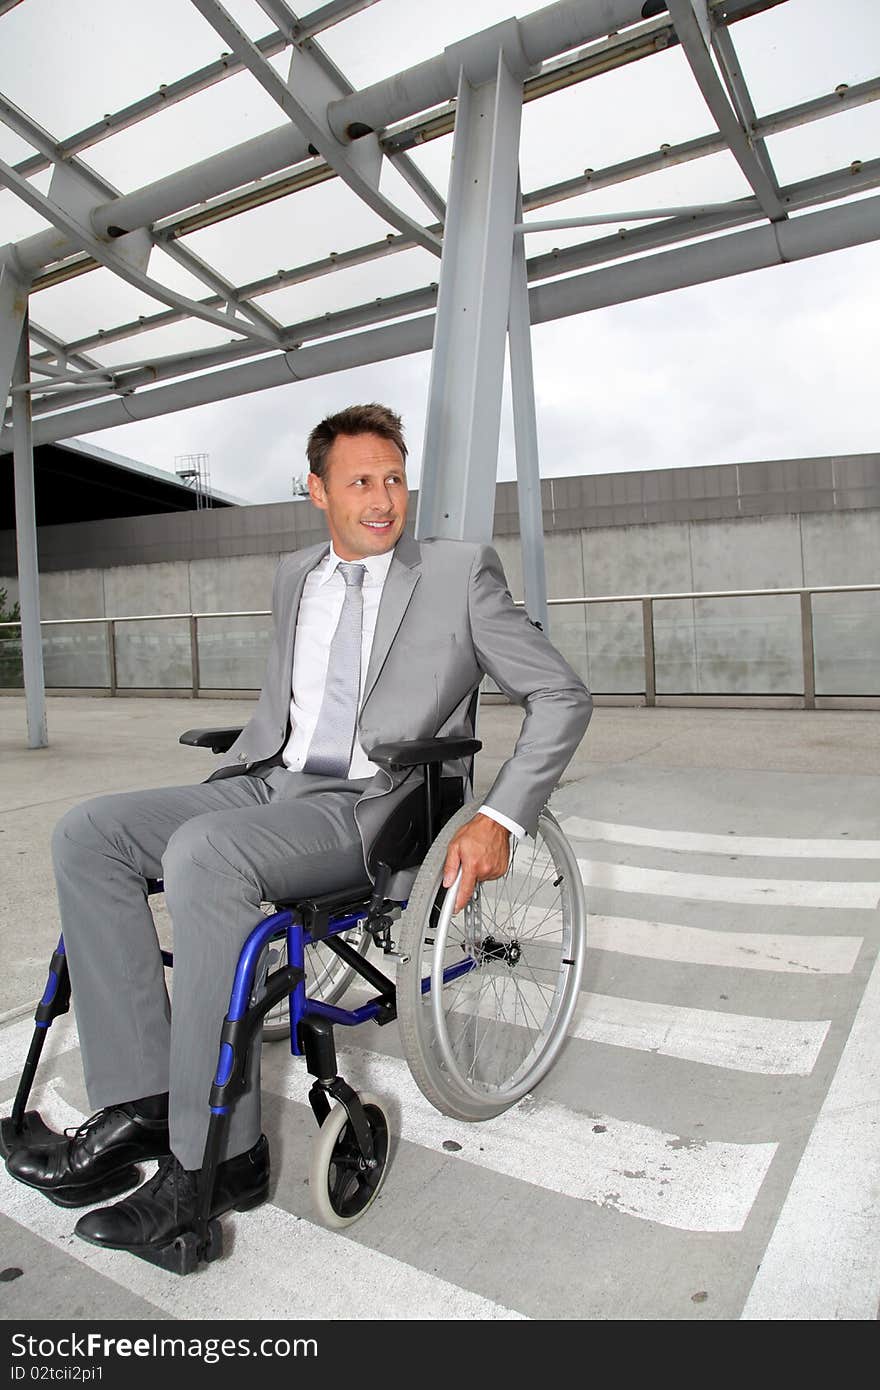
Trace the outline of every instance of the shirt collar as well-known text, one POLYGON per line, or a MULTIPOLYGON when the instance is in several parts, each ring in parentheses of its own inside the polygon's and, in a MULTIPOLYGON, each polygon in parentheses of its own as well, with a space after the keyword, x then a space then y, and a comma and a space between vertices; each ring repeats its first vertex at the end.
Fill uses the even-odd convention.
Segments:
MULTIPOLYGON (((387 576, 395 552, 391 549, 383 554, 367 557, 355 563, 362 563, 366 570, 365 580, 374 585, 383 585, 387 576)), ((323 569, 319 581, 319 587, 324 585, 335 573, 338 565, 343 562, 337 553, 331 540, 329 551, 323 563, 323 569)))

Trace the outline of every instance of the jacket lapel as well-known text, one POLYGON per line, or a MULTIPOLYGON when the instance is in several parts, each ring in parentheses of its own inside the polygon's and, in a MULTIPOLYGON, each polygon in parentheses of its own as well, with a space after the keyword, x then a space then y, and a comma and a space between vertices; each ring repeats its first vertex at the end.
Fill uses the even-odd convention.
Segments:
POLYGON ((370 696, 387 658, 416 586, 421 576, 421 554, 419 544, 404 535, 397 545, 381 598, 361 707, 362 711, 370 696))

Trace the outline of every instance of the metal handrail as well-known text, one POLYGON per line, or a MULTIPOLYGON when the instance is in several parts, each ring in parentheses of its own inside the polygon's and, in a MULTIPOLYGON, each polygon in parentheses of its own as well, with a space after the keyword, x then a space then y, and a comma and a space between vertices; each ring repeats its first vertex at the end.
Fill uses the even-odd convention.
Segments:
POLYGON ((732 598, 753 596, 800 595, 808 594, 858 592, 880 590, 880 583, 859 585, 816 586, 716 591, 706 591, 574 597, 547 600, 549 606, 562 605, 673 599, 678 600, 709 598, 732 598))
MULTIPOLYGON (((734 599, 752 597, 798 596, 800 600, 804 708, 815 709, 816 699, 812 599, 814 595, 866 592, 880 592, 880 583, 867 584, 798 586, 778 588, 700 591, 646 594, 642 593, 582 596, 548 599, 548 607, 618 603, 641 603, 643 612, 644 656, 645 670, 644 697, 647 705, 654 705, 657 698, 655 660, 654 606, 656 602, 707 599, 734 599)), ((107 631, 107 656, 110 675, 110 695, 118 694, 117 673, 116 624, 136 622, 186 621, 189 626, 191 665, 191 691, 194 698, 200 694, 199 621, 205 619, 271 617, 271 609, 167 613, 41 620, 41 627, 104 624, 107 631)), ((0 621, 0 628, 20 628, 20 621, 0 621)))
MULTIPOLYGON (((258 616, 271 616, 271 610, 252 610, 247 611, 212 612, 196 613, 189 612, 95 617, 75 617, 51 620, 41 619, 41 626, 99 623, 168 620, 187 620, 207 618, 245 617, 258 616)), ((9 622, 0 622, 0 627, 21 627, 20 621, 9 622)))
MULTIPOLYGON (((767 596, 880 591, 880 583, 828 586, 820 585, 793 587, 715 591, 667 592, 576 596, 561 598, 547 598, 548 606, 582 605, 615 602, 642 602, 646 600, 678 600, 719 598, 760 597, 767 596)), ((41 618, 41 626, 97 623, 244 617, 260 617, 271 616, 271 609, 258 610, 242 610, 123 615, 118 616, 76 617, 49 620, 41 618)), ((0 621, 0 627, 20 627, 20 621, 0 621)), ((518 601, 517 606, 524 606, 522 601, 518 601)))

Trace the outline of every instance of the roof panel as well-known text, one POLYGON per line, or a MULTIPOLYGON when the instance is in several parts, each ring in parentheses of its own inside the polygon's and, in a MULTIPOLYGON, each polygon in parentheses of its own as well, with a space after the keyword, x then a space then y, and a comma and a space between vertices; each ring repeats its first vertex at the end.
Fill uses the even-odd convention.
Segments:
POLYGON ((28 0, 0 18, 3 41, 0 50, 0 90, 59 139, 152 90, 219 56, 222 45, 191 5, 174 0, 150 0, 150 5, 125 5, 124 14, 116 0, 67 0, 60 6, 56 0, 28 0))
MULTIPOLYGON (((345 73, 355 89, 370 85, 437 54, 453 43, 489 26, 538 6, 531 4, 525 9, 511 0, 447 0, 442 4, 419 4, 415 9, 411 0, 381 0, 319 35, 321 45, 345 73)), ((297 14, 306 13, 301 6, 297 14)))
POLYGON ((425 286, 437 281, 439 268, 436 258, 421 248, 413 248, 366 264, 339 270, 331 274, 279 290, 256 301, 288 325, 328 313, 333 313, 352 305, 357 305, 425 286))
POLYGON ((732 27, 731 32, 758 116, 831 92, 840 83, 854 84, 880 75, 880 5, 871 0, 798 0, 794 3, 781 4, 732 27))
POLYGON ((830 170, 848 167, 855 162, 875 158, 880 146, 880 101, 867 106, 839 112, 834 118, 793 129, 768 138, 767 144, 781 183, 789 183, 816 176, 830 170))
POLYGON ((143 121, 117 132, 84 153, 83 158, 124 192, 131 191, 283 124, 284 114, 248 72, 239 72, 212 86, 158 112, 143 121))
POLYGON ((393 229, 367 207, 337 178, 242 214, 235 219, 197 232, 186 238, 186 244, 239 283, 267 275, 280 268, 288 268, 381 238, 393 229))
POLYGON ((676 144, 710 132, 716 129, 681 50, 677 46, 524 105, 521 162, 524 189, 574 176, 587 167, 597 169, 656 150, 663 143, 676 144))

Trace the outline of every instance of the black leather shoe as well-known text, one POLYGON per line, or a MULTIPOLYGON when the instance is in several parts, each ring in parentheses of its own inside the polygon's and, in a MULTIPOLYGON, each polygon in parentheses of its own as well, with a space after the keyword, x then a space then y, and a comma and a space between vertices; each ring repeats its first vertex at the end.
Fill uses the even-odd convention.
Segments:
MULTIPOLYGON (((94 1210, 81 1217, 75 1227, 75 1234, 92 1244, 144 1256, 171 1243, 181 1233, 192 1228, 196 1219, 199 1171, 187 1171, 173 1155, 161 1163, 156 1175, 125 1200, 110 1206, 94 1210)), ((252 1149, 218 1165, 210 1216, 216 1217, 232 1209, 245 1212, 259 1205, 267 1198, 270 1169, 268 1141, 263 1134, 252 1149)))
POLYGON ((90 1205, 117 1195, 138 1183, 141 1174, 134 1164, 166 1156, 171 1151, 167 1121, 148 1120, 137 1114, 130 1104, 103 1108, 75 1131, 66 1131, 67 1141, 48 1146, 14 1149, 6 1161, 7 1172, 17 1180, 41 1191, 57 1205, 73 1207, 90 1205))

